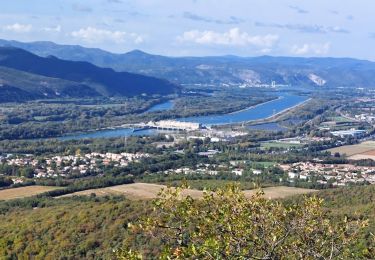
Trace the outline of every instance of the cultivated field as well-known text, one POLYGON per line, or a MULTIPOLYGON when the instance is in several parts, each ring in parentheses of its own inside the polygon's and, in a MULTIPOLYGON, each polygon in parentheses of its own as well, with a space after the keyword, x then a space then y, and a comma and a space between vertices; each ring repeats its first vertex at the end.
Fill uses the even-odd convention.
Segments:
POLYGON ((375 150, 371 150, 360 154, 356 154, 354 155, 349 157, 349 159, 355 160, 370 159, 375 160, 375 150))
MULTIPOLYGON (((124 195, 131 199, 149 199, 156 198, 158 193, 160 192, 162 188, 166 188, 168 186, 163 185, 144 183, 136 183, 132 184, 127 184, 97 189, 91 189, 77 192, 61 196, 62 197, 66 197, 76 195, 89 195, 94 193, 98 196, 113 195, 124 195)), ((184 194, 189 195, 195 198, 202 196, 202 191, 190 189, 184 191, 184 194)))
MULTIPOLYGON (((334 148, 327 150, 329 151, 333 154, 337 152, 341 154, 345 154, 348 156, 352 156, 362 154, 360 155, 365 154, 370 152, 373 153, 374 156, 375 154, 373 151, 375 151, 375 141, 367 141, 362 143, 354 145, 348 145, 334 148)), ((352 158, 350 157, 349 157, 350 159, 352 158)))
POLYGON ((58 187, 40 186, 29 186, 25 187, 15 188, 10 189, 0 190, 0 200, 8 200, 20 198, 30 197, 39 194, 49 191, 57 189, 59 189, 58 187))
MULTIPOLYGON (((141 183, 136 183, 134 184, 128 184, 98 189, 94 189, 82 191, 74 193, 61 196, 62 197, 77 195, 89 195, 94 193, 98 196, 111 195, 124 195, 129 198, 134 199, 151 199, 156 198, 161 189, 167 187, 164 185, 141 183)), ((284 198, 290 196, 315 192, 316 190, 298 188, 281 186, 274 187, 264 188, 265 195, 264 196, 271 199, 280 198, 284 198)), ((189 189, 184 191, 184 194, 192 196, 194 198, 198 198, 202 196, 203 192, 198 190, 189 189)), ((255 194, 257 190, 245 190, 244 192, 247 197, 249 197, 255 194)))

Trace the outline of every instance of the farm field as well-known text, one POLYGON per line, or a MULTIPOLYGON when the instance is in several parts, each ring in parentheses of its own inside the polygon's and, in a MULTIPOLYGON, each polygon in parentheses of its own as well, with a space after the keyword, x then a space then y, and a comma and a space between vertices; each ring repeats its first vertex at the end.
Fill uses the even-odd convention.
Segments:
MULTIPOLYGON (((151 199, 156 198, 161 189, 168 187, 164 185, 143 183, 137 183, 133 184, 128 184, 98 189, 94 189, 82 191, 74 193, 61 196, 62 197, 67 197, 77 195, 89 195, 94 193, 98 196, 113 195, 124 195, 130 199, 151 199)), ((311 193, 317 190, 280 186, 276 187, 268 187, 263 189, 266 198, 274 199, 279 198, 283 198, 295 195, 311 193)), ((192 189, 184 190, 184 195, 189 195, 194 198, 198 198, 204 195, 202 191, 192 189)), ((244 192, 247 197, 249 197, 255 194, 257 190, 245 190, 244 192)))
POLYGON ((348 145, 334 148, 327 150, 333 154, 338 152, 342 155, 345 154, 350 158, 348 159, 362 158, 360 159, 368 158, 372 158, 367 156, 374 156, 375 154, 375 141, 367 141, 362 143, 354 145, 348 145))
MULTIPOLYGON (((93 193, 98 196, 115 195, 123 195, 130 199, 151 199, 156 198, 158 193, 160 192, 162 188, 166 188, 166 185, 153 184, 145 183, 136 183, 132 184, 128 184, 120 185, 109 187, 96 189, 92 189, 76 192, 71 194, 67 194, 60 197, 67 197, 75 195, 89 195, 93 193)), ((190 189, 184 191, 184 195, 189 195, 195 198, 202 197, 202 191, 190 189)))
POLYGON ((368 155, 367 153, 363 153, 361 154, 357 154, 349 157, 349 159, 354 160, 364 160, 368 159, 375 160, 375 156, 373 155, 368 155))
POLYGON ((356 154, 354 155, 349 157, 349 159, 355 160, 370 159, 375 160, 375 150, 371 150, 360 154, 356 154))
POLYGON ((8 200, 21 198, 30 197, 36 195, 53 190, 58 189, 59 189, 59 187, 41 186, 28 186, 26 187, 14 188, 2 190, 0 190, 0 201, 3 200, 8 200))

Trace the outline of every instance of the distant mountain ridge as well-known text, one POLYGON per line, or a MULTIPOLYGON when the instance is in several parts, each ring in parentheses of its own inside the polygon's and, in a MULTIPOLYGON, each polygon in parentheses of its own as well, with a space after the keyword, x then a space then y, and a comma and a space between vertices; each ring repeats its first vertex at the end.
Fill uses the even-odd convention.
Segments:
POLYGON ((0 94, 2 102, 7 101, 11 101, 30 100, 38 98, 74 97, 79 98, 85 97, 108 96, 132 96, 144 94, 157 94, 164 95, 178 92, 179 87, 165 80, 126 72, 117 72, 109 68, 101 68, 84 61, 75 61, 63 60, 51 55, 47 57, 41 57, 25 50, 13 47, 0 47, 0 94))
POLYGON ((115 54, 100 49, 83 47, 76 45, 61 45, 50 42, 38 42, 28 43, 0 40, 0 46, 12 46, 24 49, 45 57, 51 55, 64 59, 89 62, 102 67, 109 67, 117 71, 124 71, 162 78, 180 84, 202 84, 225 85, 232 84, 254 86, 269 84, 274 80, 278 84, 285 84, 300 87, 375 87, 375 62, 346 58, 306 58, 262 56, 258 57, 239 57, 231 55, 214 57, 169 57, 157 55, 153 55, 137 50, 122 54, 115 54))

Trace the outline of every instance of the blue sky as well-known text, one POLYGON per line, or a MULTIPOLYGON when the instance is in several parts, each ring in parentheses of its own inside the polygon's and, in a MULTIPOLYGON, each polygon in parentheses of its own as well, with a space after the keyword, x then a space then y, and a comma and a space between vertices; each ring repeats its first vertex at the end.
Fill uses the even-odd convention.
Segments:
POLYGON ((80 0, 0 0, 0 38, 24 41, 35 41, 44 40, 67 44, 77 44, 89 47, 97 47, 120 54, 137 48, 151 53, 175 56, 199 56, 231 54, 245 56, 271 55, 276 56, 297 56, 308 57, 313 56, 352 57, 364 59, 375 60, 375 52, 373 48, 375 41, 375 14, 375 0, 307 0, 303 1, 291 0, 80 0))

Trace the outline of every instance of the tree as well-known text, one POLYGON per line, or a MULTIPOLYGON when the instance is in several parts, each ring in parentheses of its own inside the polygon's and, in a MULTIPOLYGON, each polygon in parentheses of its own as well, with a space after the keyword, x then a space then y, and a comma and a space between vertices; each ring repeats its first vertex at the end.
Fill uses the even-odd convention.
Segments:
MULTIPOLYGON (((332 259, 338 257, 352 257, 350 247, 354 242, 361 228, 367 225, 367 221, 357 220, 352 222, 347 219, 337 220, 331 220, 322 209, 323 200, 316 197, 306 197, 301 205, 294 204, 287 206, 277 201, 269 200, 262 197, 263 193, 260 191, 249 199, 245 197, 237 185, 231 185, 214 193, 206 191, 202 199, 196 200, 189 196, 182 196, 182 188, 164 190, 154 202, 154 209, 153 213, 136 225, 132 225, 132 229, 139 241, 139 235, 143 236, 147 239, 158 239, 163 246, 158 253, 161 259, 332 259)), ((151 251, 145 249, 145 245, 139 245, 130 239, 125 242, 125 247, 117 252, 117 258, 122 259, 142 259, 142 253, 151 251), (142 252, 136 250, 138 246, 143 248, 142 252)))
POLYGON ((22 168, 20 172, 21 174, 21 176, 28 178, 33 178, 34 176, 34 172, 33 168, 29 167, 24 167, 26 168, 22 168))
POLYGON ((9 186, 13 184, 13 181, 9 178, 7 178, 0 176, 0 187, 5 187, 9 186))

